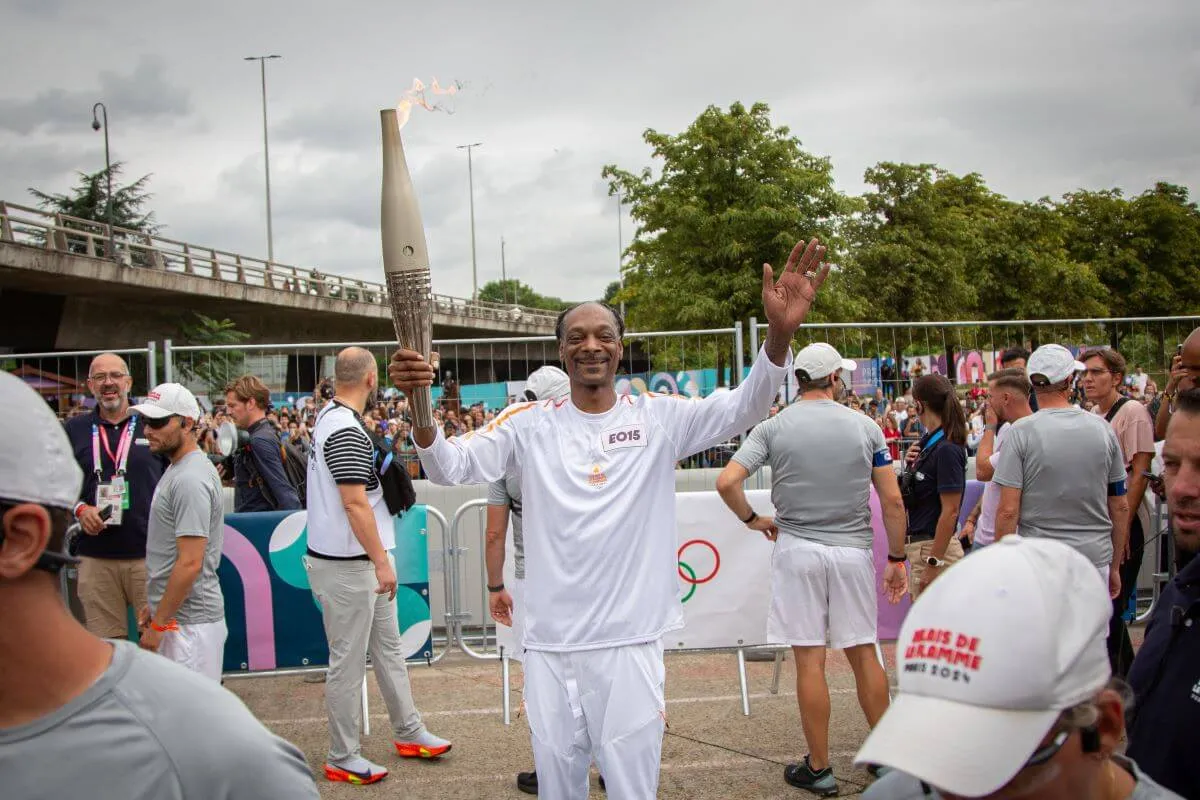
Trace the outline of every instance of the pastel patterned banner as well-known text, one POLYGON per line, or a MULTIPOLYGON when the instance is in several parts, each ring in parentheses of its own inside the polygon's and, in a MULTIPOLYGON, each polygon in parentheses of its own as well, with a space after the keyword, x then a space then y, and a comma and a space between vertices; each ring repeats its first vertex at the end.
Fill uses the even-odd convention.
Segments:
MULTIPOLYGON (((218 572, 225 603, 228 634, 224 656, 225 672, 258 671, 293 667, 321 666, 328 663, 328 653, 320 609, 313 598, 302 559, 307 547, 306 511, 230 514, 225 517, 223 557, 218 572)), ((399 586, 396 599, 402 645, 407 659, 422 660, 432 656, 425 505, 415 506, 395 521, 396 546, 393 552, 399 586)))

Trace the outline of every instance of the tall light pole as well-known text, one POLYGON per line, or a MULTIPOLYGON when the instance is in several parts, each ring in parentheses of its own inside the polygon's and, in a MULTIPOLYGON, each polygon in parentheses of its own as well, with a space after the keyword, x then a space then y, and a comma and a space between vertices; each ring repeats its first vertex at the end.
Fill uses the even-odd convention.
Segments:
POLYGON ((105 214, 109 230, 109 237, 112 238, 112 194, 111 167, 108 130, 107 110, 104 102, 97 102, 93 107, 93 120, 92 127, 94 131, 99 131, 103 128, 105 152, 106 174, 106 209, 105 214), (99 109, 100 116, 96 115, 99 109))
POLYGON ((273 238, 269 157, 269 146, 267 120, 267 104, 265 70, 265 60, 283 58, 276 54, 259 56, 245 57, 246 61, 259 61, 261 74, 263 118, 264 155, 265 173, 267 231, 268 241, 268 264, 274 263, 273 248, 273 238))
POLYGON ((470 206, 471 243, 473 290, 472 299, 477 301, 478 297, 475 227, 474 202, 472 154, 472 149, 482 145, 481 141, 465 145, 457 146, 457 149, 465 149, 468 155, 470 206))
POLYGON ((502 303, 507 303, 507 284, 506 271, 505 248, 505 241, 502 235, 501 240, 501 256, 502 278, 502 303))
MULTIPOLYGON (((624 288, 623 255, 622 209, 622 199, 619 189, 616 193, 617 204, 618 230, 618 268, 619 286, 622 293, 624 288)), ((623 298, 620 303, 620 311, 623 318, 625 310, 625 304, 623 298)))

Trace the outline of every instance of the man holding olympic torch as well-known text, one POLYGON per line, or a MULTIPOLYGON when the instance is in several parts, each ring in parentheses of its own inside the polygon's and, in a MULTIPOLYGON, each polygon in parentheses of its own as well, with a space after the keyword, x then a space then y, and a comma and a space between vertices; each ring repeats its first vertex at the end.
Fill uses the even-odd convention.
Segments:
MULTIPOLYGON (((424 470, 434 483, 447 485, 491 482, 519 470, 523 493, 526 570, 525 694, 540 792, 553 798, 586 798, 590 762, 595 758, 615 799, 656 797, 665 713, 662 635, 684 625, 677 581, 674 468, 679 460, 733 437, 766 417, 791 364, 790 343, 830 270, 823 262, 825 248, 816 239, 796 245, 777 281, 770 266, 764 264, 762 296, 769 327, 764 346, 739 388, 698 401, 651 394, 618 397, 613 380, 623 352, 624 323, 619 313, 603 303, 582 303, 561 313, 556 328, 560 357, 571 380, 569 398, 516 404, 474 434, 447 441, 435 427, 415 427, 413 435, 424 470)), ((388 368, 392 380, 405 394, 427 391, 435 379, 434 367, 415 351, 399 349, 388 368)))

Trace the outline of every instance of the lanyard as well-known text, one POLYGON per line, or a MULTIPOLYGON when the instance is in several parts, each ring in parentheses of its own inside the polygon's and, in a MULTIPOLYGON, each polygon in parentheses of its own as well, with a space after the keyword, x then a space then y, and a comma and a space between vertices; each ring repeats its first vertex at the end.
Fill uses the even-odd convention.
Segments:
POLYGON ((930 438, 922 448, 922 453, 936 445, 944 436, 944 430, 939 428, 930 438))
MULTIPOLYGON (((137 414, 128 417, 115 454, 112 450, 107 432, 103 437, 103 444, 105 450, 114 464, 115 474, 123 476, 125 473, 137 419, 137 414)), ((102 478, 103 470, 103 464, 101 458, 100 444, 102 439, 98 424, 93 423, 92 430, 92 449, 95 472, 98 478, 102 478)))

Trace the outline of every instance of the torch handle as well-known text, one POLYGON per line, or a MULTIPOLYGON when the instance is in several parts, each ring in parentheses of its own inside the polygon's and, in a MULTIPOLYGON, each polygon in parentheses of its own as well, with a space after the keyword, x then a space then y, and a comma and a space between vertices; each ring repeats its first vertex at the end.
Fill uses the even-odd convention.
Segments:
MULTIPOLYGON (((432 346, 431 336, 432 306, 430 272, 428 268, 385 273, 395 332, 400 347, 420 353, 427 361, 430 357, 432 346)), ((428 428, 434 426, 431 390, 428 386, 411 391, 409 398, 414 428, 428 428)))

